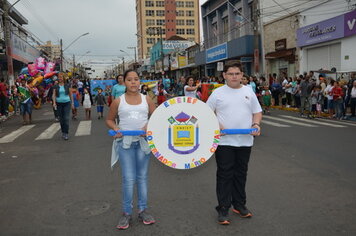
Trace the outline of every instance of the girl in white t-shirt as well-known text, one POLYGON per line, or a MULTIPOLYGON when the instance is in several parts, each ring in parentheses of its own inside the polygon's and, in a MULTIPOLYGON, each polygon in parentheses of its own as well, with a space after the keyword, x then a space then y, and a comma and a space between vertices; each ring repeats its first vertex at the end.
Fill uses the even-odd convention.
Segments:
POLYGON ((187 78, 187 81, 185 86, 184 87, 184 95, 189 97, 193 97, 196 98, 197 93, 197 89, 201 86, 200 82, 197 82, 195 86, 194 85, 194 81, 195 83, 193 76, 192 78, 191 76, 187 78))

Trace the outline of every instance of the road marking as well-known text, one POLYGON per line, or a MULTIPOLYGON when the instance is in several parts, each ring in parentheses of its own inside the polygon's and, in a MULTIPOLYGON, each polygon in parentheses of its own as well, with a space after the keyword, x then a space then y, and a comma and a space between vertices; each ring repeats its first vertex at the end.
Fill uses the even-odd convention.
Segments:
POLYGON ((79 125, 75 134, 75 136, 81 136, 90 135, 91 131, 91 121, 81 121, 79 124, 79 125))
POLYGON ((44 112, 43 115, 44 116, 52 115, 55 113, 52 111, 46 111, 48 112, 44 112))
POLYGON ((317 127, 313 125, 300 122, 288 120, 280 118, 269 116, 265 116, 262 118, 267 119, 272 119, 272 120, 284 122, 297 125, 307 127, 317 127))
POLYGON ((35 140, 42 140, 49 139, 53 138, 53 137, 60 129, 60 125, 59 123, 55 123, 53 124, 38 136, 35 140))
POLYGON ((316 119, 316 120, 325 121, 332 123, 335 123, 345 125, 356 126, 356 124, 354 123, 352 123, 347 121, 341 122, 343 121, 328 120, 317 118, 316 119))
POLYGON ((347 127, 345 126, 335 124, 333 124, 317 121, 307 119, 303 118, 301 118, 290 116, 285 115, 281 115, 279 116, 283 117, 296 120, 302 121, 314 124, 322 125, 331 127, 340 128, 347 127))
POLYGON ((262 119, 262 123, 265 124, 277 127, 291 127, 288 125, 282 124, 269 121, 263 120, 262 119))
POLYGON ((25 125, 18 129, 5 136, 0 139, 0 143, 8 143, 12 142, 18 137, 24 133, 28 131, 34 127, 36 125, 25 125))

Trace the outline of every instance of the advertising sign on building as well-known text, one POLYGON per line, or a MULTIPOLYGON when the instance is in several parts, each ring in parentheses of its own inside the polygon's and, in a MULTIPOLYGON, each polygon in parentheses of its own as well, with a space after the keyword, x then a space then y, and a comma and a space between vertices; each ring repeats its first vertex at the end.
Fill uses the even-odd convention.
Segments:
POLYGON ((185 49, 194 45, 195 45, 195 42, 182 40, 177 41, 173 40, 168 40, 170 41, 163 41, 163 50, 170 50, 181 49, 185 49))
POLYGON ((215 47, 207 49, 206 52, 206 63, 210 63, 226 59, 228 58, 227 42, 223 44, 219 45, 215 47))
POLYGON ((297 41, 298 47, 301 47, 311 45, 345 37, 350 36, 356 34, 356 11, 353 11, 324 21, 323 21, 303 27, 297 30, 297 41))
POLYGON ((26 42, 26 41, 22 39, 15 34, 11 34, 11 40, 12 56, 13 58, 26 64, 30 62, 35 62, 36 58, 40 57, 40 51, 26 42))

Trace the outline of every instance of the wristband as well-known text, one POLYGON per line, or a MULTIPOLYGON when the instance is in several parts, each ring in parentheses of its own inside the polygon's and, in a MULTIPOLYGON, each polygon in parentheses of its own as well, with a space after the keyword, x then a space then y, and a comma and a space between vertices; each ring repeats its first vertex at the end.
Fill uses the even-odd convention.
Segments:
POLYGON ((260 124, 258 123, 253 123, 251 127, 257 125, 259 128, 260 126, 260 124))

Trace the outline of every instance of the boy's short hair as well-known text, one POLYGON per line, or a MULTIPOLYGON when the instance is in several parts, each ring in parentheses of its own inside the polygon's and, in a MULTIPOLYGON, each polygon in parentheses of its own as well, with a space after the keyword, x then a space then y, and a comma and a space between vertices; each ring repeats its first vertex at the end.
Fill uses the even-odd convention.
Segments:
POLYGON ((234 67, 239 68, 241 72, 243 72, 242 67, 243 66, 239 63, 228 63, 224 65, 223 72, 226 73, 229 69, 230 68, 234 67))

